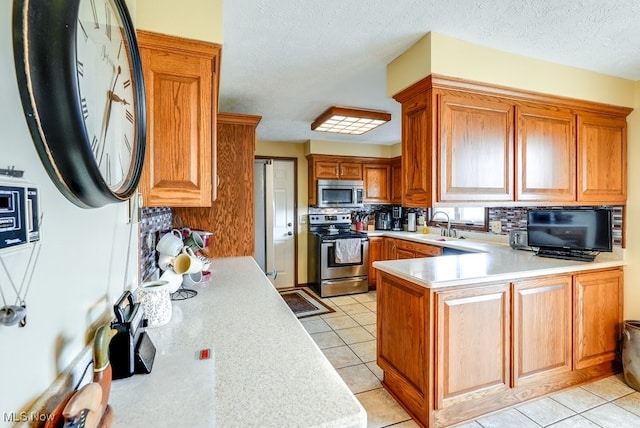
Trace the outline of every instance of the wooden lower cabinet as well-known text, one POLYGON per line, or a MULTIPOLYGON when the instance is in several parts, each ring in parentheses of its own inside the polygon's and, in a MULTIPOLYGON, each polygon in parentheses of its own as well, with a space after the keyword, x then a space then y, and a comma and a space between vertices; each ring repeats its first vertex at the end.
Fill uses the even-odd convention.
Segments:
POLYGON ((621 336, 623 307, 623 271, 618 269, 574 275, 574 332, 574 365, 578 370, 615 359, 618 343, 621 336))
POLYGON ((460 401, 478 394, 484 395, 508 389, 510 376, 510 296, 508 283, 499 283, 480 287, 435 292, 436 310, 436 352, 435 371, 436 397, 435 408, 443 408, 448 401, 460 401))
POLYGON ((369 248, 368 275, 368 279, 369 287, 375 288, 376 284, 376 270, 373 266, 373 263, 384 259, 384 237, 369 237, 369 248))
POLYGON ((488 413, 619 372, 621 368, 615 357, 615 348, 620 336, 622 321, 623 272, 620 267, 586 272, 534 277, 508 282, 494 282, 447 288, 430 289, 382 271, 377 271, 377 362, 384 372, 383 385, 411 414, 420 425, 427 427, 445 427, 471 420, 488 413))
POLYGON ((518 281, 513 284, 513 334, 514 350, 513 359, 514 387, 562 372, 570 371, 572 366, 571 312, 572 292, 572 279, 570 274, 518 281))
POLYGON ((442 253, 442 248, 438 246, 410 241, 401 239, 389 238, 385 238, 386 243, 385 246, 385 259, 388 260, 405 259, 440 256, 442 253))

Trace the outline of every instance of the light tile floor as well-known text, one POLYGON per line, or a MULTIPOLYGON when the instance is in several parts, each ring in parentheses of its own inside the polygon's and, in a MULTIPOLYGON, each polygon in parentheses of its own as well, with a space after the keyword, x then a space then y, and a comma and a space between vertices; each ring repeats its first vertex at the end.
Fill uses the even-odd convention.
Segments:
MULTIPOLYGON (((321 299, 336 312, 299 320, 367 411, 369 427, 414 428, 418 426, 407 413, 381 386, 383 373, 376 363, 376 292, 362 294, 321 299)), ((640 393, 625 385, 622 375, 613 376, 489 415, 459 426, 465 428, 507 428, 550 427, 557 428, 580 427, 627 428, 640 427, 640 393)))

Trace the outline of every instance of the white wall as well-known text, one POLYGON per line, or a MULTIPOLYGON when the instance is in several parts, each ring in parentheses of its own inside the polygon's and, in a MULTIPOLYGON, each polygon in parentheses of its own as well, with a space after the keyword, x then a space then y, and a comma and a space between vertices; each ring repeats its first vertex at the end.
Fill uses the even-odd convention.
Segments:
MULTIPOLYGON (((27 300, 27 326, 23 328, 0 326, 0 426, 5 426, 4 413, 20 411, 43 392, 52 382, 60 369, 64 368, 83 348, 93 306, 97 303, 99 308, 111 310, 113 302, 121 293, 125 284, 134 284, 137 277, 137 223, 133 232, 128 279, 124 280, 129 232, 129 225, 125 224, 126 204, 113 205, 98 209, 88 210, 79 208, 67 201, 52 183, 45 171, 36 152, 23 115, 14 71, 11 27, 12 1, 0 1, 0 83, 0 167, 5 168, 10 165, 25 171, 25 178, 39 186, 44 217, 42 229, 42 247, 27 300)), ((27 250, 11 255, 4 255, 14 280, 20 283, 28 255, 27 250)), ((15 295, 0 266, 0 286, 12 305, 15 295)))

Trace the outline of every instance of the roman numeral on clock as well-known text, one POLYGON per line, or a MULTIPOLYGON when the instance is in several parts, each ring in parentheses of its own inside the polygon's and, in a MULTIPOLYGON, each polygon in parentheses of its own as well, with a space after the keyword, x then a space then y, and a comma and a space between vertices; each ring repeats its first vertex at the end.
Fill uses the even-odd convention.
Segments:
POLYGON ((84 40, 86 43, 88 40, 88 36, 86 31, 81 21, 78 21, 78 23, 81 29, 83 34, 84 40))
POLYGON ((82 110, 82 114, 85 121, 86 121, 89 116, 88 107, 86 98, 82 98, 81 102, 82 110))
POLYGON ((98 18, 97 11, 95 3, 95 0, 92 0, 90 1, 92 10, 94 23, 94 27, 95 29, 99 29, 100 27, 98 18))
POLYGON ((77 61, 77 72, 80 78, 84 76, 84 65, 81 61, 77 61))
POLYGON ((126 110, 126 116, 127 120, 129 120, 132 124, 134 120, 133 114, 128 110, 126 110))
POLYGON ((109 5, 105 2, 105 8, 106 18, 105 29, 106 35, 109 40, 111 40, 111 14, 109 5))
POLYGON ((132 151, 132 147, 130 141, 129 141, 127 136, 125 133, 124 138, 124 143, 127 150, 130 154, 132 151))

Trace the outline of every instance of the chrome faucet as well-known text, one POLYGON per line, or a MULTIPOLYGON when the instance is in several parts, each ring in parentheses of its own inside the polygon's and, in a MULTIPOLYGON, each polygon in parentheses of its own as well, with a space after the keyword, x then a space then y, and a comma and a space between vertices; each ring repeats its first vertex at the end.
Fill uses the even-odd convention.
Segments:
POLYGON ((447 226, 446 230, 444 229, 441 230, 441 234, 442 236, 451 237, 455 237, 456 235, 456 231, 452 229, 451 228, 451 224, 449 215, 446 212, 442 211, 437 211, 432 214, 431 221, 434 221, 434 218, 439 214, 443 214, 446 216, 447 222, 447 226))

